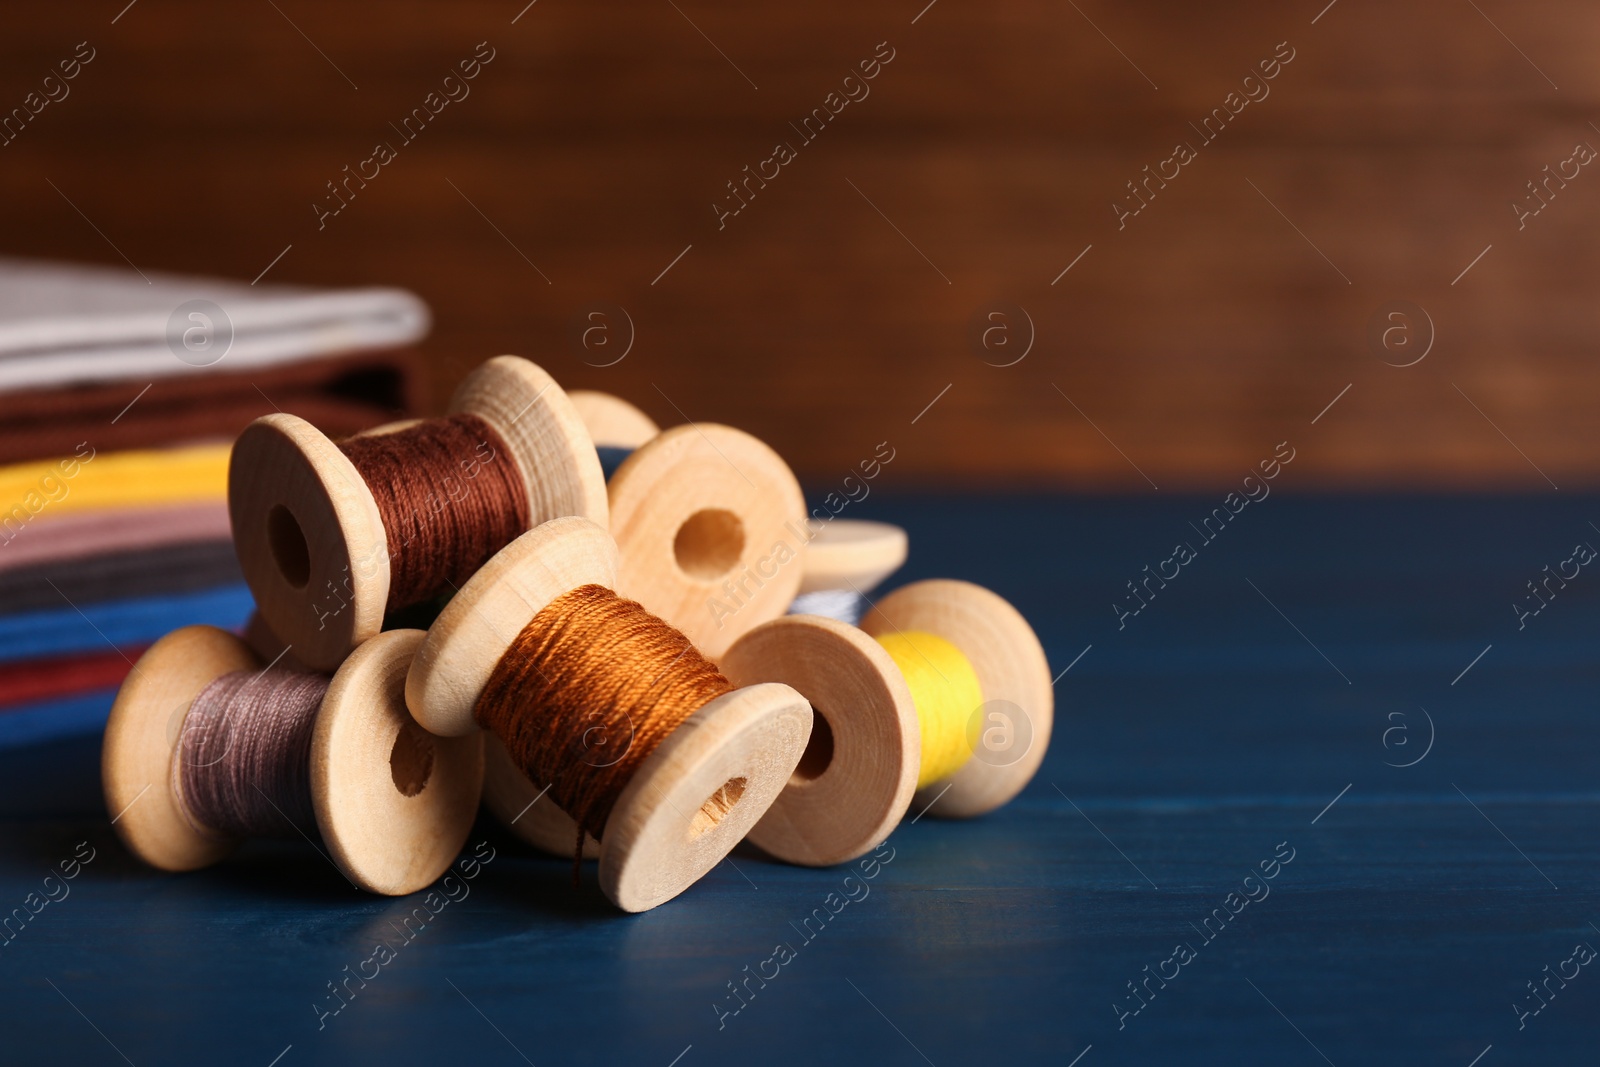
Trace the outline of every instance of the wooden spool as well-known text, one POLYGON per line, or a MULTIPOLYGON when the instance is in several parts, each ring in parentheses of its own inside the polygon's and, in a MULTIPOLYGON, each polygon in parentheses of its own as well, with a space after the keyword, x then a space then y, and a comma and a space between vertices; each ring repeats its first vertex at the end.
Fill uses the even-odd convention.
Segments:
MULTIPOLYGON (((773 856, 794 863, 822 866, 854 859, 879 844, 902 816, 913 795, 920 757, 918 720, 905 682, 882 646, 855 627, 806 614, 768 621, 738 639, 718 664, 736 685, 780 681, 807 695, 815 714, 810 742, 788 786, 749 837, 773 856)), ((865 520, 811 520, 812 540, 807 551, 800 594, 827 589, 868 593, 905 561, 908 537, 900 526, 865 520)), ((576 839, 576 823, 529 782, 496 739, 486 742, 485 804, 517 837, 551 854, 571 856, 576 839)), ((599 401, 581 401, 577 392, 571 394, 599 445, 605 432, 584 408, 585 403, 614 404, 633 412, 631 405, 601 393, 586 394, 599 401)), ((582 854, 587 859, 599 858, 599 844, 586 834, 582 854)))
POLYGON ((660 427, 640 409, 624 400, 607 393, 591 390, 572 390, 568 395, 596 446, 629 449, 636 449, 660 433, 660 427))
POLYGON ((807 521, 813 536, 808 546, 799 594, 823 591, 853 591, 865 595, 905 563, 908 553, 908 539, 904 529, 888 523, 867 520, 837 519, 807 521))
POLYGON ((909 687, 887 651, 863 631, 835 620, 813 615, 794 615, 772 620, 741 637, 718 664, 736 686, 777 681, 793 687, 809 701, 815 715, 810 740, 789 783, 750 834, 751 841, 775 857, 797 864, 824 866, 852 860, 882 843, 903 816, 914 795, 921 755, 919 722, 909 687))
MULTIPOLYGON (((417 725, 404 704, 404 679, 424 635, 419 630, 388 631, 357 649, 334 676, 316 717, 311 754, 311 785, 318 829, 335 863, 354 884, 374 893, 401 895, 421 890, 443 874, 458 855, 472 826, 481 789, 483 764, 479 739, 433 737, 417 725)), ((260 670, 263 662, 237 637, 210 626, 190 626, 170 633, 145 652, 119 691, 108 721, 102 754, 102 776, 107 805, 120 839, 143 862, 168 871, 193 870, 219 861, 236 847, 239 840, 198 828, 183 809, 175 766, 188 712, 195 697, 216 678, 233 672, 260 670)))
MULTIPOLYGON (((535 786, 514 762, 504 744, 496 737, 488 736, 485 741, 485 771, 483 803, 515 836, 541 850, 557 856, 572 856, 577 842, 577 824, 549 796, 542 786, 535 786)), ((587 833, 583 837, 582 859, 597 860, 601 855, 600 843, 587 833)))
MULTIPOLYGON (((750 435, 721 426, 684 426, 662 434, 655 422, 632 404, 604 392, 577 390, 569 394, 596 446, 635 450, 609 482, 613 535, 621 549, 622 563, 617 589, 684 632, 709 656, 755 625, 782 614, 792 599, 791 583, 804 580, 810 530, 799 522, 804 507, 797 481, 782 460, 750 435), (781 579, 769 579, 750 599, 737 592, 738 606, 717 585, 748 573, 764 559, 755 549, 781 542, 797 554, 781 566, 781 579), (750 481, 769 488, 755 491, 736 468, 748 470, 750 481), (707 604, 713 597, 730 611, 707 604)), ((542 850, 569 856, 576 842, 577 827, 561 808, 541 796, 496 741, 487 743, 485 805, 517 836, 542 850)), ((586 835, 583 856, 598 859, 599 844, 586 835)))
MULTIPOLYGON (((281 413, 260 418, 245 429, 234 446, 229 473, 229 504, 236 549, 245 576, 268 627, 293 647, 297 659, 320 670, 332 670, 356 647, 380 632, 390 589, 390 562, 386 536, 376 502, 354 465, 335 443, 302 419, 281 413)), ((605 525, 608 512, 606 491, 596 452, 573 405, 549 375, 529 360, 502 355, 483 363, 460 384, 448 413, 472 413, 490 423, 503 438, 524 481, 532 525, 557 516, 583 515, 605 525)), ((404 427, 403 423, 381 428, 385 433, 404 427)))
POLYGON ((717 659, 741 634, 784 612, 801 585, 807 540, 804 499, 797 479, 778 454, 753 436, 725 425, 691 424, 664 430, 626 458, 608 482, 612 533, 621 555, 616 590, 676 627, 709 656, 717 659))
POLYGON ((314 673, 311 668, 299 661, 289 646, 271 630, 257 609, 248 618, 240 635, 244 642, 261 661, 308 673, 314 673))
MULTIPOLYGON (((806 745, 813 720, 805 700, 786 685, 768 683, 739 689, 712 700, 693 714, 643 761, 613 808, 599 849, 600 888, 615 905, 627 911, 646 911, 677 895, 721 861, 764 813, 788 781, 806 745)), ((482 568, 447 605, 419 650, 406 683, 407 701, 421 724, 438 735, 459 736, 478 731, 473 709, 491 674, 517 635, 552 601, 574 588, 592 584, 616 588, 618 549, 606 532, 590 521, 576 517, 552 520, 519 537, 482 568)))
POLYGON ((913 583, 884 598, 857 629, 834 620, 798 614, 764 624, 738 640, 718 664, 735 685, 782 680, 809 700, 816 716, 811 740, 790 783, 750 835, 752 842, 779 859, 803 865, 831 865, 861 856, 886 838, 911 804, 945 817, 972 817, 1005 804, 1032 779, 1048 746, 1053 720, 1053 694, 1044 653, 1027 622, 1004 599, 971 583, 941 580, 913 583), (938 634, 961 650, 975 669, 985 702, 967 732, 973 755, 952 775, 916 792, 921 756, 920 728, 913 697, 899 668, 875 636, 908 630, 938 634), (1010 733, 1011 745, 985 745, 1010 733))
POLYGON ((918 808, 943 817, 964 818, 984 814, 1008 802, 1033 778, 1048 748, 1053 724, 1053 687, 1046 656, 1031 626, 1006 600, 986 589, 965 581, 938 579, 910 583, 881 598, 862 621, 862 630, 875 637, 893 632, 925 631, 943 638, 961 651, 975 670, 984 700, 981 717, 976 710, 967 735, 974 753, 952 776, 921 789, 913 802, 918 808))
POLYGON ((663 431, 636 406, 604 392, 582 390, 570 395, 596 446, 634 450, 609 481, 611 531, 622 555, 617 590, 685 633, 706 654, 716 659, 738 636, 785 611, 805 576, 806 545, 814 535, 806 525, 803 493, 790 468, 771 448, 747 433, 719 424, 693 423, 663 431))

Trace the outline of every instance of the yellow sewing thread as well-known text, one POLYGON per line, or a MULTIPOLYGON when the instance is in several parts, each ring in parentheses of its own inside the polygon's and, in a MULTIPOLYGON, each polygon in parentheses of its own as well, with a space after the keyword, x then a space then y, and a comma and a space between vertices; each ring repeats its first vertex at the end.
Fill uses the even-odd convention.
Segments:
POLYGON ((919 789, 953 775, 973 752, 967 736, 970 717, 983 703, 982 689, 972 664, 954 644, 929 632, 912 631, 886 634, 878 638, 904 676, 912 694, 921 729, 922 749, 917 785, 919 789))

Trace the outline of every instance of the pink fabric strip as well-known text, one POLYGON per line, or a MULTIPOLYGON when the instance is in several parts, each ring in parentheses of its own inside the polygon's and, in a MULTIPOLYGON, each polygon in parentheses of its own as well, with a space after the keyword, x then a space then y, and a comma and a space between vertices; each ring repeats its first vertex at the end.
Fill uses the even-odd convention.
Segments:
POLYGON ((230 538, 231 530, 226 502, 74 512, 51 518, 47 510, 18 529, 0 525, 0 570, 102 554, 168 545, 183 542, 230 538))

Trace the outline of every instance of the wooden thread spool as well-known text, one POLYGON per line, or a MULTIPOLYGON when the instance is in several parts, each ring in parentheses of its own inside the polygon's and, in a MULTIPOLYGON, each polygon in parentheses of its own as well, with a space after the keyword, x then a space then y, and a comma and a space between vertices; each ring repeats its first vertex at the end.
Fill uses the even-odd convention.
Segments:
POLYGON ((834 518, 829 520, 808 520, 812 538, 807 548, 802 583, 788 610, 792 614, 820 614, 856 626, 867 607, 866 596, 905 562, 908 554, 908 538, 903 528, 879 521, 834 518))
POLYGON ((961 818, 983 814, 1009 801, 1032 779, 1048 747, 1053 721, 1053 695, 1046 657, 1031 627, 1013 607, 991 591, 959 580, 926 580, 906 585, 880 600, 857 629, 833 619, 795 614, 765 624, 742 637, 718 663, 733 684, 781 680, 804 694, 816 713, 811 740, 789 785, 750 835, 752 842, 779 859, 806 865, 830 865, 862 855, 885 839, 913 801, 939 816, 961 818), (970 717, 966 740, 972 754, 950 775, 919 790, 916 786, 924 748, 912 688, 878 637, 928 633, 951 643, 972 667, 984 703, 970 717))
MULTIPOLYGON (((744 432, 713 424, 686 425, 664 431, 638 407, 608 393, 576 389, 568 394, 597 449, 629 451, 608 482, 612 534, 622 559, 615 589, 682 631, 700 649, 714 659, 742 633, 786 611, 810 566, 806 544, 814 536, 804 523, 804 497, 791 470, 770 448, 744 432), (736 589, 727 597, 722 585, 746 577, 751 597, 736 589), (771 560, 779 543, 795 554, 780 565, 771 560)), ((568 816, 548 801, 529 806, 537 792, 496 739, 487 741, 485 803, 515 835, 538 848, 560 855, 571 853, 576 830, 568 816)), ((598 859, 600 845, 586 836, 582 855, 598 859)))
POLYGON ((674 626, 710 657, 717 658, 739 635, 785 611, 802 582, 806 545, 811 537, 805 521, 804 496, 792 471, 777 453, 758 439, 733 427, 696 422, 662 431, 639 409, 616 397, 593 391, 577 391, 572 400, 597 448, 632 450, 608 481, 610 531, 621 553, 616 590, 674 626))
MULTIPOLYGON (((645 757, 612 806, 599 847, 599 880, 604 895, 625 911, 644 911, 671 899, 715 866, 759 819, 784 786, 803 752, 811 727, 810 709, 798 693, 781 684, 760 684, 724 693, 694 712, 645 757)), ((576 517, 552 520, 517 538, 477 573, 447 605, 420 648, 406 684, 407 701, 420 723, 437 734, 456 736, 477 732, 476 705, 506 652, 544 608, 571 591, 591 585, 614 589, 618 569, 617 544, 596 524, 576 517)), ((568 855, 577 841, 577 826, 568 819, 566 839, 568 855)), ((525 778, 527 805, 543 791, 525 778)), ((533 806, 554 808, 546 798, 533 806)))
MULTIPOLYGON (((905 563, 908 552, 908 539, 905 530, 889 523, 867 520, 834 518, 805 520, 808 533, 802 577, 796 596, 818 593, 854 593, 864 596, 905 563)), ((598 449, 636 450, 661 432, 659 426, 639 408, 611 394, 590 390, 573 390, 568 394, 598 449)))
MULTIPOLYGON (((317 827, 334 863, 355 884, 376 894, 403 895, 424 888, 449 869, 471 829, 481 791, 483 760, 478 738, 435 738, 417 725, 404 704, 405 677, 424 635, 420 630, 389 630, 356 650, 333 677, 317 711, 311 746, 310 785, 317 827)), ((215 680, 236 672, 260 672, 263 663, 239 637, 209 626, 190 626, 168 634, 147 650, 120 689, 109 718, 103 746, 102 775, 107 806, 121 841, 141 860, 162 870, 183 871, 209 866, 230 854, 240 840, 204 828, 184 805, 177 773, 188 715, 195 698, 215 680)), ((286 821, 285 836, 295 835, 286 821)))
POLYGON ((605 448, 636 449, 661 432, 659 425, 639 408, 613 395, 593 390, 571 390, 568 395, 596 446, 605 448))
MULTIPOLYGON (((797 649, 794 654, 801 662, 827 664, 851 679, 843 684, 859 694, 853 699, 875 707, 895 707, 896 714, 870 718, 868 730, 876 731, 860 745, 848 746, 844 757, 862 763, 841 765, 831 779, 850 792, 838 805, 861 815, 860 829, 839 835, 852 843, 834 859, 822 859, 820 863, 842 862, 856 855, 854 841, 870 839, 869 850, 897 823, 912 795, 920 749, 918 722, 908 689, 885 650, 856 627, 863 612, 855 606, 907 558, 907 535, 898 525, 864 520, 811 520, 812 535, 799 596, 789 609, 797 613, 806 594, 836 594, 849 615, 848 619, 822 610, 811 612, 839 620, 840 626, 824 628, 823 649, 797 649)), ((549 802, 532 803, 537 794, 496 738, 486 742, 485 805, 522 840, 554 855, 570 855, 576 828, 566 814, 549 802)), ((632 406, 603 394, 575 394, 571 395, 590 426, 602 434, 620 418, 626 428, 632 406), (585 404, 601 404, 598 416, 585 409, 585 404), (611 404, 625 409, 618 416, 611 404)), ((802 778, 814 777, 831 749, 826 716, 814 718, 812 741, 795 774, 802 778)), ((769 640, 812 643, 814 627, 778 628, 769 640)), ((599 844, 585 834, 583 857, 598 858, 599 844)), ((781 679, 806 693, 805 674, 798 672, 781 679)))
MULTIPOLYGON (((229 504, 236 549, 244 573, 267 625, 294 648, 297 659, 317 669, 332 670, 356 647, 380 632, 391 591, 391 548, 374 495, 350 458, 333 442, 304 420, 280 412, 254 421, 234 445, 229 475, 229 504)), ((523 358, 500 355, 473 370, 456 391, 447 415, 477 415, 499 435, 509 453, 487 461, 513 463, 527 498, 530 526, 560 515, 583 515, 605 525, 608 513, 606 491, 597 456, 574 406, 546 372, 523 358)), ((438 486, 438 497, 471 490, 465 472, 460 486, 438 486)), ((416 423, 385 426, 381 432, 397 432, 416 423)))

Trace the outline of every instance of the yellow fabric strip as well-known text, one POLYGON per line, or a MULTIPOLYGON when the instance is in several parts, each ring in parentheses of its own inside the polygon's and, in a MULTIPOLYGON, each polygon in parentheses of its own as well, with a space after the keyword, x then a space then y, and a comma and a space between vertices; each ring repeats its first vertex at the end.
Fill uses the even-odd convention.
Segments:
POLYGON ((953 775, 969 758, 973 750, 968 737, 969 722, 983 704, 982 689, 972 664, 956 646, 938 635, 917 630, 882 635, 877 638, 904 675, 913 697, 921 729, 922 749, 917 788, 922 788, 953 775))
POLYGON ((144 450, 97 453, 85 444, 74 456, 0 467, 0 522, 25 522, 34 516, 92 509, 110 509, 161 504, 201 502, 226 498, 230 444, 214 444, 167 450, 144 450))

